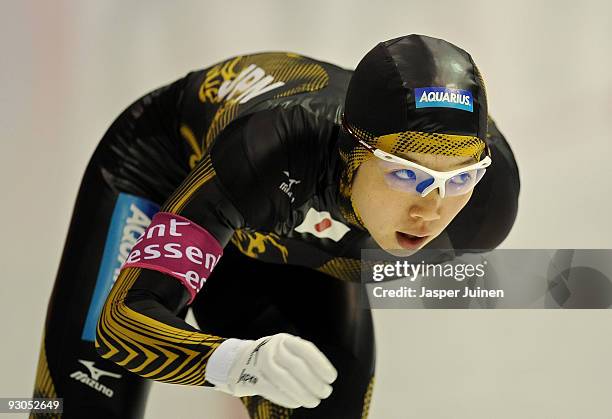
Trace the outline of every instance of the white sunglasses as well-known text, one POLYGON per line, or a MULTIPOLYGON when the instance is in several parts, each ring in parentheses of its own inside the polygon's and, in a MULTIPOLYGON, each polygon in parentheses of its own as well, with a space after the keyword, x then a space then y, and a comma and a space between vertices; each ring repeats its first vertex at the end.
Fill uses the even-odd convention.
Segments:
POLYGON ((373 147, 357 136, 348 124, 343 119, 342 124, 346 131, 353 137, 365 148, 376 156, 380 160, 379 165, 385 172, 384 178, 388 186, 396 190, 416 194, 424 197, 437 188, 441 198, 448 196, 457 196, 469 193, 483 177, 487 167, 491 165, 490 151, 487 146, 487 156, 479 162, 455 170, 442 172, 431 169, 373 147))

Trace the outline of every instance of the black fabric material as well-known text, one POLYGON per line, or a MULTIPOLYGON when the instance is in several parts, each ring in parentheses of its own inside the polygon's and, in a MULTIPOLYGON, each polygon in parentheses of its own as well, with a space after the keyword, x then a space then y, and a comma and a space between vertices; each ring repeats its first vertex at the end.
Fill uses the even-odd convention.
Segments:
POLYGON ((356 68, 348 87, 345 105, 345 113, 346 121, 376 136, 405 131, 412 131, 477 136, 484 140, 486 135, 487 109, 486 93, 480 79, 477 75, 478 71, 470 55, 465 51, 446 41, 421 35, 409 35, 380 43, 364 56, 356 68), (471 91, 473 98, 473 112, 457 109, 441 107, 416 108, 414 88, 445 87, 471 91))
MULTIPOLYGON (((151 383, 112 362, 99 357, 92 342, 80 338, 94 290, 112 215, 119 192, 124 192, 139 196, 161 204, 188 173, 182 148, 173 144, 172 127, 177 122, 172 118, 167 118, 162 122, 161 115, 173 115, 183 79, 147 94, 133 103, 115 120, 98 145, 84 173, 74 208, 61 260, 46 313, 44 346, 49 370, 58 397, 64 397, 64 412, 62 417, 66 419, 93 417, 142 419, 151 383), (99 381, 114 390, 111 398, 70 377, 74 371, 87 371, 78 359, 95 362, 95 368, 122 375, 120 379, 104 377, 99 381)), ((170 305, 180 305, 179 301, 186 297, 186 291, 179 288, 179 294, 165 296, 170 305)), ((186 310, 176 314, 184 318, 186 310)), ((34 388, 34 397, 39 389, 34 388)))
POLYGON ((291 418, 336 418, 356 419, 361 418, 364 396, 371 378, 374 374, 375 360, 374 333, 371 312, 359 306, 361 284, 341 281, 306 267, 265 263, 245 256, 230 244, 225 248, 224 255, 192 305, 193 313, 202 331, 219 336, 228 336, 251 339, 282 332, 290 333, 311 341, 327 356, 338 371, 338 378, 332 385, 334 390, 329 398, 322 401, 316 409, 294 409, 291 418))
POLYGON ((490 135, 486 141, 489 146, 493 163, 487 170, 485 175, 476 187, 469 202, 452 221, 446 229, 457 255, 465 253, 461 250, 489 251, 500 245, 510 232, 517 216, 518 210, 518 199, 520 192, 520 179, 518 169, 510 146, 493 121, 489 119, 489 129, 490 135))
MULTIPOLYGON (((203 330, 224 337, 256 338, 280 331, 292 332, 315 342, 329 357, 340 373, 333 395, 316 410, 298 409, 295 417, 360 417, 365 388, 374 370, 374 341, 370 313, 356 306, 359 283, 343 282, 312 269, 338 256, 358 259, 360 248, 375 247, 367 232, 351 230, 341 241, 321 240, 308 233, 297 234, 294 230, 310 207, 328 211, 338 220, 336 200, 337 130, 331 118, 340 113, 339 97, 350 72, 329 66, 331 90, 283 99, 283 107, 273 102, 262 104, 260 110, 274 107, 277 121, 288 121, 273 144, 285 146, 291 158, 287 161, 291 176, 303 181, 294 188, 297 208, 292 207, 286 223, 275 225, 276 240, 289 249, 289 262, 311 266, 303 267, 262 262, 244 257, 230 245, 194 305, 194 312, 203 330), (304 122, 304 127, 295 135, 296 120, 304 122)), ((178 134, 185 112, 194 116, 204 115, 196 94, 198 83, 188 84, 195 90, 185 93, 186 80, 202 79, 206 68, 159 89, 135 102, 122 113, 105 134, 88 165, 80 187, 46 317, 44 346, 50 373, 58 397, 65 397, 64 418, 96 417, 93 408, 108 418, 142 418, 150 382, 97 355, 93 343, 80 339, 96 280, 114 206, 120 191, 148 199, 161 205, 190 174, 190 160, 198 153, 178 134), (97 368, 123 375, 111 383, 115 396, 109 398, 69 377, 75 370, 83 368, 78 359, 94 360, 97 368), (186 94, 196 98, 187 104, 183 103, 186 94)), ((500 243, 514 220, 519 185, 517 169, 508 145, 499 134, 499 153, 493 156, 494 165, 501 169, 482 185, 479 203, 450 236, 453 243, 500 243)), ((226 244, 233 226, 243 225, 243 215, 223 203, 221 182, 208 182, 191 197, 184 214, 207 228, 226 244), (214 222, 225 227, 216 231, 211 226, 214 222), (216 202, 210 188, 221 197, 216 202)), ((144 270, 129 295, 131 307, 164 306, 164 316, 177 315, 170 323, 179 324, 186 312, 187 291, 171 279, 151 270, 144 270)), ((232 166, 240 155, 250 160, 249 148, 242 147, 242 153, 230 154, 232 145, 244 146, 244 138, 250 139, 254 148, 271 141, 265 127, 277 130, 258 118, 252 119, 260 129, 233 137, 232 127, 241 127, 239 120, 216 138, 228 141, 224 150, 220 143, 212 159, 230 167, 218 171, 226 186, 238 185, 234 193, 235 200, 251 198, 260 189, 241 192, 245 181, 232 166)), ((286 166, 275 167, 269 184, 260 186, 269 194, 276 193, 291 204, 290 196, 278 189, 286 166)), ((272 251, 257 254, 260 259, 279 260, 281 253, 272 251)), ((199 139, 207 127, 197 118, 193 123, 199 139)), ((276 222, 278 214, 262 204, 259 210, 276 222)), ((269 165, 259 164, 255 168, 260 174, 269 165)))

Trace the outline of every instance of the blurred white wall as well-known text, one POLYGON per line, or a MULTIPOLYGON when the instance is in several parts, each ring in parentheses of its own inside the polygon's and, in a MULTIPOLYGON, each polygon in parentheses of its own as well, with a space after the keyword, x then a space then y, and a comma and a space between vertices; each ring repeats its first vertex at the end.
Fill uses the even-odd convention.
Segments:
MULTIPOLYGON (((0 396, 30 397, 45 312, 81 176, 92 151, 108 126, 124 107, 144 93, 194 70, 235 54, 266 50, 290 50, 352 68, 376 42, 409 33, 420 33, 444 38, 470 51, 486 78, 491 112, 517 155, 522 181, 519 217, 503 248, 612 248, 610 141, 612 106, 611 2, 603 1, 387 1, 311 0, 302 2, 265 0, 250 2, 75 0, 1 0, 0 5, 0 100, 2 227, 0 250, 0 326, 3 333, 0 362, 0 396)), ((388 311, 375 312, 378 360, 371 418, 612 418, 608 384, 612 373, 609 311, 388 311)), ((237 401, 207 390, 155 383, 148 405, 146 418, 242 417, 237 401)))

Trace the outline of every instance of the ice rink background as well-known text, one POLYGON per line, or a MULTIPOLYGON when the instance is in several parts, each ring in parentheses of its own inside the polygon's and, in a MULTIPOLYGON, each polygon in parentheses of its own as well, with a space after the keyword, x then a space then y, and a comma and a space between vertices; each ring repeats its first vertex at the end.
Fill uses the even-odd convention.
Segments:
MULTIPOLYGON (((181 1, 17 1, 0 1, 0 133, 0 184, 2 195, 0 257, 0 328, 2 335, 0 366, 0 397, 31 395, 45 312, 81 176, 96 144, 118 113, 136 98, 191 71, 235 54, 269 50, 289 50, 353 68, 364 53, 380 41, 412 32, 445 38, 470 52, 485 76, 491 113, 508 140, 518 160, 522 184, 518 219, 503 248, 612 248, 611 147, 612 84, 611 3, 603 1, 446 1, 424 2, 396 1, 375 2, 335 0, 231 2, 181 1)), ((374 312, 377 338, 377 371, 370 418, 611 418, 612 311, 381 311, 374 312)), ((209 390, 155 383, 148 404, 146 418, 245 418, 238 401, 209 390)))

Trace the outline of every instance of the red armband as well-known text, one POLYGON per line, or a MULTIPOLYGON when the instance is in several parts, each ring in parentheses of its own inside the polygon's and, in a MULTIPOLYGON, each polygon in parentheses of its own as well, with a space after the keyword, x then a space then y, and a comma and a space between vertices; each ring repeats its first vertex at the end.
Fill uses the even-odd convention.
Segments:
POLYGON ((212 235, 202 227, 191 221, 181 216, 165 212, 158 212, 153 218, 149 226, 136 242, 122 268, 137 267, 150 269, 162 272, 172 276, 180 280, 190 293, 191 298, 187 304, 191 304, 222 255, 223 251, 222 247, 212 235))

